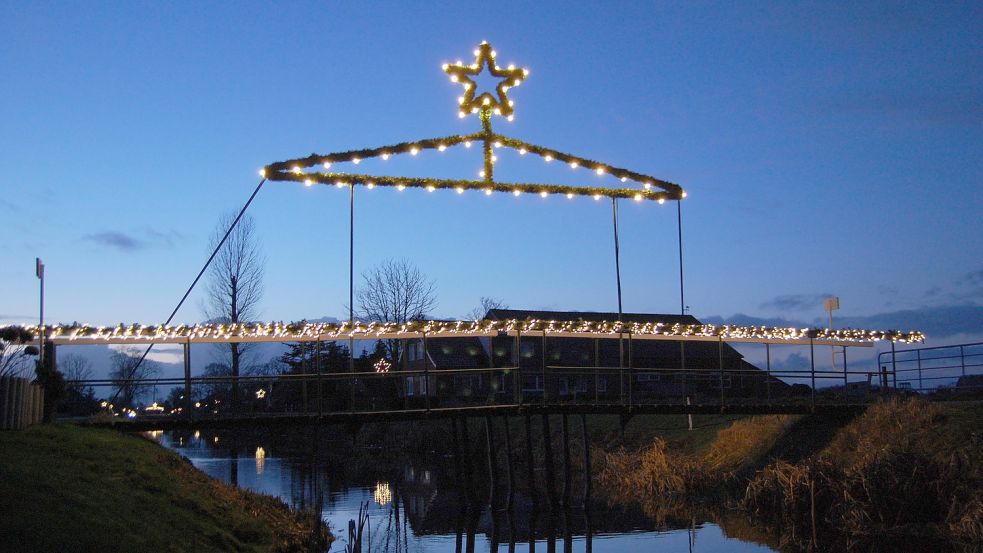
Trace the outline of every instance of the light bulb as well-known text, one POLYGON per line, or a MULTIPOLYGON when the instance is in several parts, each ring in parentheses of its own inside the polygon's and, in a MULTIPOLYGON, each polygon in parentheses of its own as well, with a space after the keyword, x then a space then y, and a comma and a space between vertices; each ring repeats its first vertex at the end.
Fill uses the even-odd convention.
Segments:
POLYGON ((400 191, 400 192, 405 190, 406 186, 402 184, 398 184, 400 185, 397 185, 397 190, 400 191))
POLYGON ((443 144, 441 144, 438 146, 438 150, 441 152, 442 152, 446 150, 446 146, 443 144))
POLYGON ((605 171, 603 167, 598 167, 596 170, 596 174, 599 175, 603 175, 605 171))
POLYGON ((644 183, 644 188, 647 190, 651 188, 652 186, 653 185, 649 182, 645 182, 647 183, 644 183))
POLYGON ((528 151, 524 148, 520 148, 519 151, 520 155, 525 155, 527 152, 528 151))
POLYGON ((442 70, 446 71, 449 67, 449 64, 445 63, 442 66, 442 70))
POLYGON ((578 167, 578 163, 575 161, 573 161, 569 163, 570 167, 575 169, 576 168, 578 167))
POLYGON ((485 189, 485 195, 490 196, 492 193, 493 192, 492 189, 485 189))
POLYGON ((358 164, 359 164, 361 160, 359 158, 355 157, 353 157, 352 160, 353 163, 357 165, 358 164))
POLYGON ((373 189, 375 185, 374 186, 374 182, 370 181, 368 183, 367 181, 366 187, 369 189, 373 189))
POLYGON ((596 200, 600 200, 602 196, 600 195, 602 194, 596 194, 592 197, 596 200))
POLYGON ((456 83, 457 81, 458 83, 458 78, 456 75, 452 75, 450 78, 451 81, 456 83))
POLYGON ((458 194, 463 194, 464 192, 464 188, 460 187, 457 187, 456 190, 458 194))
POLYGON ((411 156, 412 155, 416 156, 419 152, 419 149, 415 146, 410 149, 411 156))
POLYGON ((568 192, 566 195, 567 199, 572 199, 574 196, 574 194, 568 192))
POLYGON ((301 168, 297 166, 295 166, 292 168, 292 172, 295 174, 300 174, 301 172, 301 168))
POLYGON ((553 159, 554 158, 550 155, 548 154, 544 156, 544 160, 547 162, 551 162, 553 159))
POLYGON ((466 148, 470 148, 472 144, 470 141, 467 141, 464 143, 466 148))
POLYGON ((642 195, 637 193, 634 196, 634 200, 637 201, 641 201, 642 199, 642 195))
POLYGON ((540 195, 542 198, 546 198, 548 194, 546 191, 542 191, 541 190, 540 195))
POLYGON ((261 169, 257 172, 260 176, 265 178, 266 174, 266 173, 265 169, 261 169))
POLYGON ((665 203, 665 199, 663 198, 659 198, 657 203, 661 205, 665 203))
POLYGON ((626 176, 625 178, 624 176, 620 178, 621 182, 626 182, 628 180, 626 176))
POLYGON ((431 192, 435 191, 435 187, 431 185, 429 185, 425 188, 430 192, 431 192))
POLYGON ((383 160, 388 160, 390 156, 390 154, 388 153, 383 153, 381 156, 383 160))
POLYGON ((512 122, 514 119, 514 115, 511 115, 507 116, 507 121, 512 122))
POLYGON ((682 199, 687 197, 687 192, 683 191, 681 194, 682 199))
POLYGON ((304 184, 308 187, 312 186, 313 183, 311 179, 305 179, 304 184))
POLYGON ((513 195, 515 196, 519 196, 521 193, 521 191, 517 189, 513 190, 513 195))

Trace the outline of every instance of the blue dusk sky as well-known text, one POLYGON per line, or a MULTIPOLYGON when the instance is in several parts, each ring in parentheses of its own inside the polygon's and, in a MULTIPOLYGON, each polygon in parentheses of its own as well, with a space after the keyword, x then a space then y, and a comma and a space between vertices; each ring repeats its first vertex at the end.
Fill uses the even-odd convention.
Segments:
MULTIPOLYGON (((418 3, 288 3, 4 2, 0 2, 0 163, 0 291, 0 323, 28 323, 37 319, 36 255, 46 262, 46 321, 163 323, 207 257, 208 242, 221 215, 240 208, 258 182, 257 169, 277 160, 477 131, 477 117, 457 118, 455 101, 462 91, 441 72, 441 63, 474 59, 471 52, 483 39, 493 43, 501 64, 515 63, 532 71, 524 84, 509 92, 516 105, 516 121, 493 120, 496 132, 679 183, 690 195, 682 202, 686 302, 694 315, 709 321, 821 323, 825 295, 839 295, 843 325, 924 329, 934 339, 983 335, 983 4, 978 2, 656 3, 418 3)), ((499 298, 514 308, 607 311, 617 310, 610 201, 362 188, 357 191, 355 274, 361 274, 389 257, 406 257, 437 283, 437 317, 464 317, 484 295, 499 298)), ((250 207, 267 263, 261 319, 345 318, 348 292, 348 193, 332 187, 269 182, 250 207)), ((624 311, 670 313, 680 311, 675 204, 620 203, 624 311)), ((401 159, 365 161, 358 169, 366 173, 475 178, 481 166, 480 149, 455 148, 401 159)), ((495 176, 503 180, 590 185, 618 185, 614 178, 501 150, 495 176)), ((174 322, 200 322, 202 293, 195 291, 174 322)))

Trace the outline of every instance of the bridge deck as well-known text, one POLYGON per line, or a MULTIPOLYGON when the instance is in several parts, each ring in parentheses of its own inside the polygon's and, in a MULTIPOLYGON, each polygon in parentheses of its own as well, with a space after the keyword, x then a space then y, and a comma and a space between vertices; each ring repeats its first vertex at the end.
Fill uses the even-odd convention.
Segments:
POLYGON ((395 410, 327 412, 321 414, 313 413, 264 413, 222 414, 191 418, 167 415, 155 416, 141 416, 134 419, 119 418, 111 419, 80 419, 79 423, 87 426, 108 427, 130 431, 214 428, 324 424, 360 425, 364 423, 436 419, 460 417, 514 416, 553 414, 615 415, 625 417, 641 415, 718 414, 805 414, 812 413, 828 415, 863 412, 867 405, 862 403, 819 404, 814 406, 806 404, 772 404, 701 405, 643 404, 629 406, 621 404, 518 404, 395 410))

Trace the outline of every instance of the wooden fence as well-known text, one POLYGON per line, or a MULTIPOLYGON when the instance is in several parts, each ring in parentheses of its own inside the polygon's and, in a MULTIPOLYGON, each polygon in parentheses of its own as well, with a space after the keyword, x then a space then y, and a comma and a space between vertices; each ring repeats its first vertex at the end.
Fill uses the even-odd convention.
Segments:
POLYGON ((44 400, 42 387, 25 378, 11 377, 0 377, 0 430, 19 430, 42 421, 44 400))

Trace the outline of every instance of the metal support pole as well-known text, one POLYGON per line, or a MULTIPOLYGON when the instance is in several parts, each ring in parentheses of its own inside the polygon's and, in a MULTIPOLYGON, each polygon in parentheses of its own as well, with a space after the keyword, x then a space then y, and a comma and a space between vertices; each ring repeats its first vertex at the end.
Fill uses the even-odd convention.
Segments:
POLYGON ((633 356, 632 357, 633 346, 632 335, 629 331, 628 338, 628 401, 629 409, 633 404, 633 386, 634 377, 633 356))
POLYGON ((547 403, 547 392, 548 388, 547 383, 546 360, 546 331, 542 330, 542 352, 541 358, 542 362, 541 366, 542 370, 542 380, 543 394, 542 401, 544 405, 547 403))
POLYGON ((810 348, 811 380, 811 407, 814 412, 816 403, 816 383, 815 368, 814 345, 814 339, 810 336, 810 348))
POLYGON ((684 287, 683 270, 683 243, 682 236, 681 213, 681 200, 677 200, 677 223, 678 241, 679 263, 680 289, 680 311, 681 315, 685 315, 684 287))
POLYGON ((616 275, 617 289, 619 333, 619 395, 622 402, 624 401, 623 376, 624 360, 623 329, 624 327, 623 320, 622 292, 620 270, 620 249, 619 232, 617 198, 612 198, 612 206, 614 245, 616 275))
POLYGON ((921 349, 916 350, 917 366, 917 370, 919 385, 919 394, 923 391, 922 366, 921 359, 921 349))
POLYGON ((514 391, 516 403, 521 405, 524 401, 523 392, 523 381, 520 361, 521 331, 517 330, 514 342, 513 361, 513 366, 516 372, 516 376, 514 379, 514 391))
POLYGON ((723 343, 722 336, 718 340, 718 356, 719 378, 719 382, 720 404, 722 410, 725 403, 724 382, 723 348, 722 350, 723 343))
POLYGON ((892 338, 891 343, 892 367, 892 377, 895 389, 897 389, 897 378, 896 359, 895 342, 892 338))
POLYGON ((847 351, 847 347, 843 345, 842 356, 843 354, 844 390, 844 397, 845 401, 849 401, 848 382, 848 376, 847 351))
POLYGON ((427 346, 427 338, 426 333, 424 330, 422 339, 423 353, 424 377, 425 403, 426 412, 429 412, 431 407, 430 388, 428 355, 427 346))
POLYGON ((184 378, 184 384, 185 398, 184 406, 187 418, 189 421, 193 421, 193 416, 192 407, 193 403, 192 398, 190 352, 191 343, 189 336, 187 343, 183 344, 184 378))
POLYGON ((584 471, 584 497, 583 506, 586 511, 589 503, 591 492, 591 474, 590 447, 587 430, 586 421, 586 415, 582 413, 580 417, 581 421, 584 471))
POLYGON ((40 258, 36 258, 36 273, 39 281, 39 356, 38 363, 40 367, 44 367, 44 341, 45 337, 44 320, 44 265, 40 258))
MULTIPOLYGON (((351 401, 350 410, 355 411, 356 389, 356 382, 354 374, 354 341, 353 337, 354 319, 354 229, 355 203, 355 183, 350 183, 350 213, 349 268, 349 331, 351 332, 349 340, 349 366, 351 389, 351 401)), ((394 363, 399 361, 394 359, 394 363)))
POLYGON ((766 348, 766 398, 769 405, 771 400, 770 389, 771 378, 770 357, 770 344, 766 342, 765 344, 766 348))

